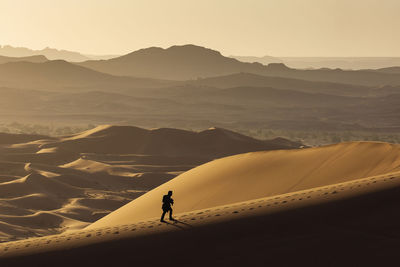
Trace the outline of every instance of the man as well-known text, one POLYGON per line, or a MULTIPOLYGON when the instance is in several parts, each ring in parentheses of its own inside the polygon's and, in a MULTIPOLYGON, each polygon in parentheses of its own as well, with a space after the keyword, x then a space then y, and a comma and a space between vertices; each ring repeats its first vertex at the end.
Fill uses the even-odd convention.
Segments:
POLYGON ((171 221, 175 221, 174 220, 172 216, 172 210, 171 205, 175 204, 174 203, 173 199, 171 198, 172 194, 172 191, 168 191, 168 194, 163 196, 162 201, 163 202, 162 207, 163 212, 161 218, 160 222, 165 222, 164 217, 167 212, 169 212, 169 218, 171 221))

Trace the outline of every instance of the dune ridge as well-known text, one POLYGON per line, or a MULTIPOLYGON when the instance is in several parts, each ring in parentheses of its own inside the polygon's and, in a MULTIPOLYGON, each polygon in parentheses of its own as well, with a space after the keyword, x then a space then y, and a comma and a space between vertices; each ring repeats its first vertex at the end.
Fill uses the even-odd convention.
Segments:
POLYGON ((252 151, 256 151, 276 149, 288 149, 300 147, 303 144, 286 140, 286 142, 278 142, 282 140, 259 140, 228 130, 220 128, 212 128, 199 132, 168 128, 146 129, 130 126, 123 126, 103 125, 79 134, 63 138, 54 142, 49 142, 41 146, 42 149, 48 149, 56 147, 68 151, 91 153, 114 154, 126 154, 126 153, 142 155, 185 156, 192 155, 199 157, 218 157, 252 151))
POLYGON ((206 208, 259 198, 287 193, 377 175, 393 172, 400 170, 400 145, 375 142, 351 142, 334 145, 306 149, 282 151, 255 152, 232 156, 212 161, 184 173, 115 211, 89 226, 88 229, 103 227, 107 225, 122 224, 159 216, 160 212, 160 198, 169 190, 173 190, 176 203, 174 208, 177 213, 206 208))
MULTIPOLYGON (((235 243, 232 239, 235 231, 247 231, 243 227, 249 222, 259 234, 267 234, 266 238, 262 238, 264 246, 273 235, 272 229, 262 224, 277 220, 283 222, 288 215, 303 223, 299 214, 302 210, 311 208, 311 215, 313 209, 322 214, 326 207, 327 203, 333 203, 333 206, 327 206, 330 210, 338 205, 354 208, 352 202, 357 201, 358 197, 370 194, 379 194, 373 199, 381 201, 380 193, 398 195, 398 191, 390 193, 392 189, 398 188, 400 184, 400 171, 359 179, 273 196, 219 206, 177 214, 178 223, 161 223, 155 218, 129 223, 111 225, 68 232, 63 234, 6 243, 0 244, 0 257, 4 260, 11 259, 10 263, 20 263, 26 261, 32 261, 36 263, 58 260, 63 257, 67 262, 60 262, 61 266, 70 262, 79 262, 79 255, 101 251, 106 251, 111 255, 120 255, 125 259, 133 257, 142 260, 148 259, 149 251, 162 253, 165 242, 180 248, 175 250, 174 254, 186 253, 193 254, 190 247, 182 240, 178 241, 177 238, 187 240, 187 234, 196 235, 196 240, 203 242, 201 236, 206 235, 205 241, 218 244, 226 242, 217 238, 220 232, 219 228, 225 228, 222 232, 229 236, 228 241, 235 247, 235 243), (134 249, 133 253, 124 254, 126 250, 133 248, 142 246, 146 247, 141 253, 137 253, 139 249, 134 249), (151 240, 148 249, 146 239, 151 240), (238 224, 232 229, 232 224, 238 224), (265 220, 261 224, 260 219, 265 220)), ((258 246, 251 241, 257 242, 256 237, 249 235, 249 242, 250 251, 242 247, 241 252, 248 256, 255 255, 253 249, 258 246)), ((204 254, 203 258, 215 260, 216 255, 204 254)), ((350 229, 345 229, 343 233, 352 233, 350 229)), ((313 219, 304 218, 305 222, 313 219)), ((311 246, 307 242, 302 245, 311 246)), ((173 262, 167 262, 168 267, 173 262)), ((306 216, 310 215, 306 210, 306 216)), ((157 259, 150 261, 162 261, 157 259)), ((117 257, 116 261, 122 260, 117 257)), ((100 265, 106 262, 99 262, 100 265)), ((292 227, 297 227, 295 223, 292 227)))

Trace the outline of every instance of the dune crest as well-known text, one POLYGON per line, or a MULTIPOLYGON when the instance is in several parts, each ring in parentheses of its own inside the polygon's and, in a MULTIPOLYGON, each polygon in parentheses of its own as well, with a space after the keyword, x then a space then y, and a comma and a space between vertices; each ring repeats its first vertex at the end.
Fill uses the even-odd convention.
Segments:
POLYGON ((168 182, 156 188, 92 224, 88 228, 94 228, 127 223, 160 216, 160 203, 162 195, 173 189, 176 202, 173 210, 177 213, 207 208, 302 190, 393 172, 400 170, 400 145, 376 142, 350 142, 334 145, 305 149, 282 151, 254 152, 227 157, 207 163, 182 174, 168 182))
POLYGON ((146 129, 130 126, 122 126, 102 125, 95 128, 76 135, 68 136, 55 141, 44 144, 41 147, 43 151, 51 151, 56 148, 68 151, 90 153, 119 154, 157 155, 174 156, 183 156, 210 157, 214 158, 251 151, 259 151, 277 149, 291 149, 301 147, 301 143, 289 141, 284 143, 273 140, 259 140, 235 132, 220 128, 213 128, 199 132, 170 128, 146 129))

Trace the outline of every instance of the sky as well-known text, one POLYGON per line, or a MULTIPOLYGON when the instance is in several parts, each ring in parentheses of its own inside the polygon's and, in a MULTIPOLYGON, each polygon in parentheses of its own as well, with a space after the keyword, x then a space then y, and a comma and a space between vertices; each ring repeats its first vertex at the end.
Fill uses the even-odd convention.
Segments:
POLYGON ((275 56, 400 56, 400 0, 0 0, 0 45, 22 46, 37 49, 48 47, 77 51, 88 54, 125 54, 138 49, 154 46, 166 48, 173 45, 194 44, 218 50, 225 55, 258 56, 270 55, 275 56))

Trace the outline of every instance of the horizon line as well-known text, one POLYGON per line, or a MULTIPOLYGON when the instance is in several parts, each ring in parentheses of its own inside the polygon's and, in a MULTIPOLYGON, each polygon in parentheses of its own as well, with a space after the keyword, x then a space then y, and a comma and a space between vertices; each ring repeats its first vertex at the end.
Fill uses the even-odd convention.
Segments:
POLYGON ((129 52, 115 53, 110 52, 108 53, 103 53, 83 52, 79 50, 64 48, 58 48, 49 46, 45 46, 41 48, 32 48, 27 46, 23 46, 10 44, 0 44, 0 48, 3 48, 9 46, 13 48, 22 48, 37 51, 48 49, 54 49, 59 51, 63 51, 72 52, 78 53, 84 56, 115 56, 117 57, 126 55, 130 53, 144 49, 152 48, 156 47, 158 48, 167 49, 174 46, 181 46, 192 45, 209 49, 220 52, 223 56, 228 57, 250 57, 261 58, 265 57, 282 58, 344 58, 400 58, 400 55, 346 55, 272 55, 267 53, 263 55, 256 55, 232 54, 225 53, 221 50, 191 43, 187 43, 185 44, 177 44, 171 45, 167 47, 157 46, 150 46, 129 50, 129 52))

